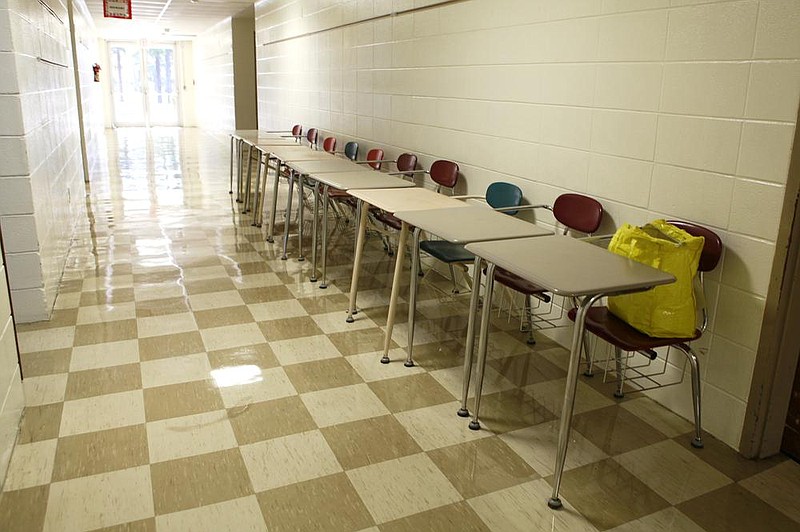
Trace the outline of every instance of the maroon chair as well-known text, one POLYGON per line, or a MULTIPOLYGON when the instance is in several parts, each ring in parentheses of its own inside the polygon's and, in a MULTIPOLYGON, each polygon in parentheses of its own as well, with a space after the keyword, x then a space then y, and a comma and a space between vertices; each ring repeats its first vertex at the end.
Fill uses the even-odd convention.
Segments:
POLYGON ((357 163, 362 164, 367 164, 371 167, 376 170, 380 170, 383 162, 387 162, 383 159, 384 155, 384 150, 379 148, 370 149, 367 155, 367 159, 363 161, 356 161, 357 163))
MULTIPOLYGON (((333 187, 329 187, 328 192, 328 197, 334 200, 347 205, 354 209, 356 206, 356 200, 345 191, 333 187)), ((380 170, 383 156, 384 154, 383 150, 379 148, 375 148, 368 152, 366 161, 356 161, 359 163, 369 164, 370 167, 376 170, 380 170)))
MULTIPOLYGON (((700 309, 702 316, 702 321, 690 338, 654 338, 641 333, 614 315, 604 306, 590 308, 586 315, 585 326, 586 330, 613 345, 615 350, 617 377, 617 389, 614 394, 618 398, 624 397, 624 372, 622 368, 621 352, 640 352, 651 358, 657 356, 655 348, 674 347, 686 355, 691 367, 693 411, 695 424, 695 434, 691 443, 693 447, 703 448, 701 421, 701 397, 700 374, 698 357, 689 344, 701 337, 707 326, 707 310, 703 303, 700 309)), ((698 277, 701 289, 703 289, 703 274, 715 269, 721 257, 723 246, 719 236, 705 227, 689 222, 672 220, 668 222, 695 236, 704 236, 704 245, 698 267, 698 277)), ((577 309, 573 308, 568 314, 569 318, 574 321, 577 309)))
MULTIPOLYGON (((545 208, 552 211, 557 222, 563 226, 563 234, 566 235, 571 230, 590 235, 594 233, 599 228, 603 215, 603 207, 597 200, 583 195, 572 193, 559 195, 552 207, 545 205, 537 205, 532 208, 545 208)), ((500 267, 496 267, 494 281, 525 295, 525 310, 528 321, 528 344, 535 344, 535 339, 533 334, 532 301, 534 297, 544 302, 548 302, 552 299, 544 289, 500 267)))
POLYGON ((306 139, 309 143, 309 147, 316 149, 318 140, 318 131, 316 128, 312 128, 307 131, 306 135, 306 139))
POLYGON ((334 153, 336 148, 337 140, 335 137, 327 137, 323 142, 322 148, 326 152, 330 153, 334 153))

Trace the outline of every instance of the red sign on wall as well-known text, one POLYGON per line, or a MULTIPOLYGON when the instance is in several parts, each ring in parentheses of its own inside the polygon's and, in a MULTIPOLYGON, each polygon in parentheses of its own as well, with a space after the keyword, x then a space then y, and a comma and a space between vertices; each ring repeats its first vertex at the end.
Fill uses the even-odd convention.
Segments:
POLYGON ((131 6, 131 0, 103 0, 104 12, 104 17, 108 18, 127 19, 132 19, 131 6))

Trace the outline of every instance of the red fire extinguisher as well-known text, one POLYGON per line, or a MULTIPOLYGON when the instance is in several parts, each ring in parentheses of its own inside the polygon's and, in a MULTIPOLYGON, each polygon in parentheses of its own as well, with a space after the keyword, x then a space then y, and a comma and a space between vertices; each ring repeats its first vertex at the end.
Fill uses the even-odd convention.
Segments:
POLYGON ((100 76, 99 74, 101 70, 100 64, 94 63, 92 67, 94 75, 94 82, 99 82, 100 80, 100 76))

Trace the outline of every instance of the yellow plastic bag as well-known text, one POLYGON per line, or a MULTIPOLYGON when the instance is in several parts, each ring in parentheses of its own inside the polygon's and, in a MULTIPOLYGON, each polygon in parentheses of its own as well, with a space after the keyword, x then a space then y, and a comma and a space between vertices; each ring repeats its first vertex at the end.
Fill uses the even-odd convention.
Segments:
POLYGON ((676 282, 641 292, 608 298, 608 307, 611 312, 638 330, 652 337, 669 338, 688 338, 693 336, 696 328, 696 303, 694 291, 694 281, 704 243, 704 237, 696 237, 662 220, 656 220, 642 227, 625 224, 615 234, 607 249, 612 252, 672 274, 676 277, 676 282))

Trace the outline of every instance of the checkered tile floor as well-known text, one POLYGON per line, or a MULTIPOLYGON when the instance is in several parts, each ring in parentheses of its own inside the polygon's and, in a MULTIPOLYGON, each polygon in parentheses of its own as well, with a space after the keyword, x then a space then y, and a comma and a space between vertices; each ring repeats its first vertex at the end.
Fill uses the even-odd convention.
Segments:
POLYGON ((547 508, 565 374, 566 351, 544 337, 532 349, 514 326, 497 319, 492 336, 482 431, 472 432, 456 414, 468 302, 446 298, 424 285, 421 290, 416 369, 402 366, 405 326, 397 325, 392 365, 379 364, 392 264, 375 240, 367 252, 358 319, 353 325, 344 323, 353 240, 340 230, 330 257, 332 285, 324 291, 307 281, 309 262, 280 261, 276 245, 265 244, 264 233, 232 213, 228 187, 227 143, 194 130, 119 130, 108 136, 109 160, 93 178, 89 217, 74 242, 52 321, 18 327, 28 405, 0 503, 1 530, 176 530, 180 531, 319 530, 351 531, 670 530, 800 530, 800 465, 781 457, 761 462, 747 461, 708 435, 703 451, 689 447, 691 424, 636 393, 615 401, 601 378, 580 380, 573 437, 562 492, 567 507, 557 513, 547 508))

